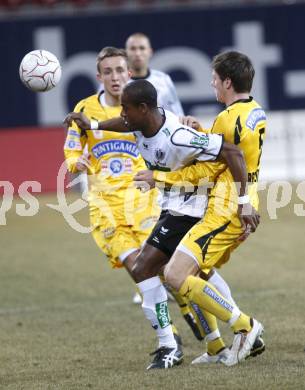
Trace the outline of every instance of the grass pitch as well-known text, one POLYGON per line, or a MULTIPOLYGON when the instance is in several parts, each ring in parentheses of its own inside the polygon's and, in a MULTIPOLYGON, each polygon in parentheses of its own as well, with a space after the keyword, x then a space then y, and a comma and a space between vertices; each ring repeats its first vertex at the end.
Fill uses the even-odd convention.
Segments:
MULTIPOLYGON (((7 216, 7 226, 0 226, 1 261, 0 270, 0 389, 10 390, 63 389, 167 389, 305 389, 305 298, 304 217, 296 217, 290 206, 280 211, 278 220, 270 220, 264 206, 262 222, 257 233, 237 250, 230 261, 221 272, 232 287, 234 297, 245 312, 255 315, 265 326, 266 353, 254 359, 250 359, 238 366, 228 368, 221 365, 191 367, 190 363, 192 359, 202 353, 203 347, 191 334, 174 304, 170 305, 171 314, 182 335, 184 343, 185 360, 183 365, 168 371, 146 372, 145 369, 151 358, 148 354, 155 349, 154 335, 139 306, 132 305, 133 285, 124 270, 111 270, 90 236, 79 234, 69 227, 61 215, 45 206, 47 202, 55 203, 54 197, 39 197, 40 209, 38 215, 31 217, 21 217, 16 214, 14 206, 7 216)), ((230 332, 222 326, 225 339, 229 343, 232 337, 230 332)), ((87 223, 87 210, 80 212, 79 220, 87 223)))

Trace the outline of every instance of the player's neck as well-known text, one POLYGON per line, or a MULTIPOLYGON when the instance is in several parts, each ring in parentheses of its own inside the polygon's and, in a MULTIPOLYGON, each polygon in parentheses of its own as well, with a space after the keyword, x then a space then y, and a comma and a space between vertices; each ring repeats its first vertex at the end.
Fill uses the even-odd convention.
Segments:
POLYGON ((120 106, 121 104, 121 100, 120 96, 114 96, 110 94, 106 91, 104 93, 105 102, 107 106, 113 107, 120 106))
POLYGON ((150 138, 157 134, 162 127, 164 123, 166 118, 160 113, 158 109, 155 111, 148 117, 146 122, 145 127, 142 128, 142 133, 146 138, 150 138))
POLYGON ((226 106, 229 106, 235 102, 239 100, 249 99, 249 93, 235 93, 231 94, 226 98, 225 103, 226 106))
POLYGON ((149 71, 148 67, 144 67, 146 68, 136 69, 132 69, 131 72, 132 73, 131 78, 134 79, 138 79, 145 78, 149 75, 149 71))

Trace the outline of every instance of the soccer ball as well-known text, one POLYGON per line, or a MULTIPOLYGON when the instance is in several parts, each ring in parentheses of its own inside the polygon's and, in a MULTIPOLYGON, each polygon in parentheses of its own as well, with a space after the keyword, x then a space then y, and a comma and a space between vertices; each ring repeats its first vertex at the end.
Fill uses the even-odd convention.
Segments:
POLYGON ((26 87, 32 91, 39 92, 43 92, 48 91, 55 87, 60 80, 62 71, 61 72, 61 67, 59 62, 55 55, 45 50, 34 50, 25 55, 21 62, 19 70, 20 79, 26 87))

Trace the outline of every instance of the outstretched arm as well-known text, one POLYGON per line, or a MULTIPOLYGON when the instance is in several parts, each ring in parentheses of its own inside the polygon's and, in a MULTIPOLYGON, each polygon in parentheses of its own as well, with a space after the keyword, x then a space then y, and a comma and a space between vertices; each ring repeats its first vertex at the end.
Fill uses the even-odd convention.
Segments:
POLYGON ((116 117, 105 121, 89 120, 86 115, 81 112, 75 113, 77 112, 70 112, 66 117, 63 122, 67 126, 71 126, 72 122, 75 121, 79 128, 83 130, 105 130, 117 132, 128 132, 133 131, 128 128, 127 122, 121 117, 116 117))

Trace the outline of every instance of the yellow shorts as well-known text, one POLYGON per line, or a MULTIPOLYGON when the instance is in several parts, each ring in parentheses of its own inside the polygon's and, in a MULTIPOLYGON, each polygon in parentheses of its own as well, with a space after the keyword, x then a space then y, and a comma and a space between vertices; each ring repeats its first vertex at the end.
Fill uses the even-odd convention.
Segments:
POLYGON ((189 232, 184 237, 176 249, 183 251, 194 258, 203 272, 208 273, 214 267, 218 268, 228 261, 231 253, 240 243, 237 240, 242 233, 241 224, 239 219, 236 213, 229 216, 215 214, 214 207, 209 205, 204 218, 191 228, 189 232))
POLYGON ((93 228, 92 234, 95 241, 98 246, 107 257, 110 263, 113 268, 118 268, 123 266, 119 256, 133 249, 140 249, 151 232, 160 215, 160 209, 156 201, 157 193, 157 189, 144 194, 139 193, 139 201, 133 211, 130 207, 125 213, 126 205, 114 198, 106 199, 107 202, 108 212, 105 207, 101 213, 101 208, 97 208, 96 205, 90 205, 90 223, 93 228), (143 200, 143 207, 140 205, 143 200))

